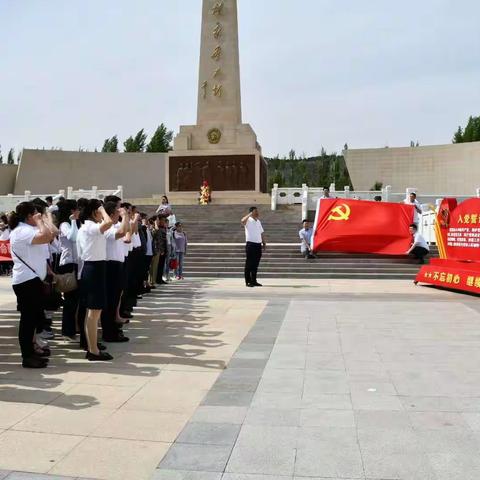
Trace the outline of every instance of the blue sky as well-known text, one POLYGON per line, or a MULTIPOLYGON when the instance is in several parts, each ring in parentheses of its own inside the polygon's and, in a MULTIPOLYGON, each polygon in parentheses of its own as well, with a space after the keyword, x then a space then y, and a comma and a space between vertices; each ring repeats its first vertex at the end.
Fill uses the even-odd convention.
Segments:
MULTIPOLYGON (((424 144, 449 143, 457 125, 464 124, 469 115, 480 115, 480 2, 473 0, 462 1, 432 0, 394 2, 383 0, 238 0, 239 8, 243 120, 253 125, 266 155, 285 154, 292 148, 308 155, 318 154, 323 145, 328 151, 340 151, 346 141, 353 148, 409 145, 411 139, 424 144)), ((150 134, 161 121, 176 131, 179 125, 195 123, 201 8, 201 0, 0 0, 0 142, 4 154, 11 147, 59 147, 70 149, 101 147, 105 138, 117 133, 121 141, 144 126, 150 134)))

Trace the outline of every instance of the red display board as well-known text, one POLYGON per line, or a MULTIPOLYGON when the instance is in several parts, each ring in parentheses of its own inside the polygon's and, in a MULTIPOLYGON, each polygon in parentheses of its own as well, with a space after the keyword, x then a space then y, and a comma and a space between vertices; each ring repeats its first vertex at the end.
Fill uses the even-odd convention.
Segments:
POLYGON ((10 242, 8 241, 4 241, 0 240, 0 262, 7 262, 5 261, 11 262, 12 260, 10 249, 10 242))
POLYGON ((313 251, 328 251, 393 255, 402 255, 411 247, 411 236, 409 232, 409 225, 413 223, 414 207, 410 205, 382 202, 340 199, 321 199, 317 208, 313 240, 313 251))
POLYGON ((440 259, 433 259, 430 264, 422 267, 415 281, 456 290, 480 294, 480 198, 471 198, 459 204, 456 199, 448 198, 442 200, 436 220, 435 230, 440 259))

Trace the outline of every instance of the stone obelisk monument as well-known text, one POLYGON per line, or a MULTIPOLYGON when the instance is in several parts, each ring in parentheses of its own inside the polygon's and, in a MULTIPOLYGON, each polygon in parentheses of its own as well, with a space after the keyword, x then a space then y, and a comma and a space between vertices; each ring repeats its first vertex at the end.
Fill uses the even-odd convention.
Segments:
POLYGON ((196 125, 180 127, 180 131, 174 141, 174 149, 169 156, 167 176, 168 192, 197 192, 204 179, 208 181, 213 191, 241 191, 261 192, 266 190, 266 169, 255 133, 249 124, 242 123, 237 7, 237 0, 203 0, 201 43, 198 89, 197 120, 196 125))

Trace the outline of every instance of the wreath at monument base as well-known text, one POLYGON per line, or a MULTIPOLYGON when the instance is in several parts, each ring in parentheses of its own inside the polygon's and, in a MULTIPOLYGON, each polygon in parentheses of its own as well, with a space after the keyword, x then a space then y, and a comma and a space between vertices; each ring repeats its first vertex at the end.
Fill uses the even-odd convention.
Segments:
POLYGON ((211 190, 209 185, 207 181, 205 180, 200 188, 199 204, 202 205, 208 205, 211 201, 211 190))

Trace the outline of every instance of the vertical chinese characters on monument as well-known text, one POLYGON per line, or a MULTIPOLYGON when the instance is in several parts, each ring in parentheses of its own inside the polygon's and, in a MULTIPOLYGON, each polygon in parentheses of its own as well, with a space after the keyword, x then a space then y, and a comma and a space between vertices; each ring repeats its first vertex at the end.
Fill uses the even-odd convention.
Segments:
MULTIPOLYGON (((215 1, 211 10, 211 15, 217 19, 216 23, 212 31, 213 38, 218 41, 223 37, 224 28, 220 20, 224 12, 224 0, 219 1, 215 1)), ((221 98, 224 90, 222 84, 217 81, 222 72, 221 66, 216 66, 212 74, 212 78, 216 80, 211 90, 214 97, 221 98)), ((223 52, 222 47, 219 43, 215 47, 211 55, 211 59, 218 64, 222 60, 223 52)), ((206 100, 208 89, 208 82, 206 79, 202 84, 201 88, 202 90, 202 98, 206 100)))

